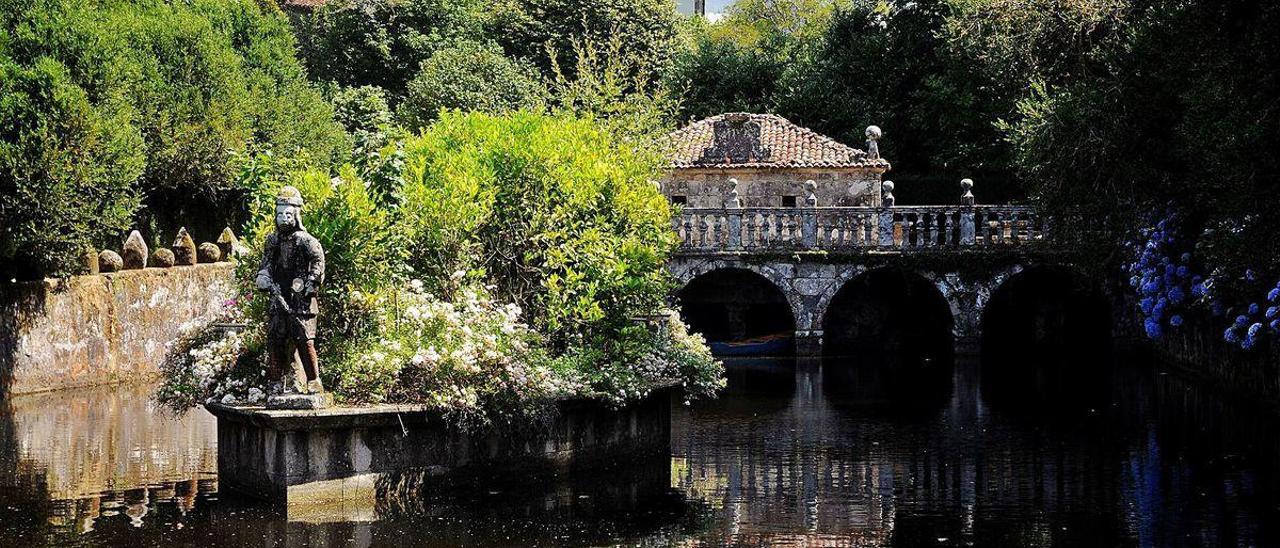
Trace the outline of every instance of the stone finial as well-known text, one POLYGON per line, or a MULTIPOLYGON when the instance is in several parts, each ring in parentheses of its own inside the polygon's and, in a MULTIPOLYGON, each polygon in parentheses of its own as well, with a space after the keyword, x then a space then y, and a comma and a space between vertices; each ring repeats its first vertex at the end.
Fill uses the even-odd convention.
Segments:
POLYGON ((218 245, 208 242, 200 244, 197 249, 197 260, 201 263, 212 263, 219 262, 222 257, 222 252, 218 245))
POLYGON ((150 266, 158 268, 166 268, 173 267, 176 261, 174 253, 170 249, 164 248, 159 248, 152 256, 150 262, 150 266))
POLYGON ((971 206, 975 204, 975 197, 972 192, 972 190, 974 183, 970 178, 965 178, 960 181, 960 185, 962 189, 962 195, 960 199, 962 205, 971 206))
POLYGON ((91 248, 86 248, 82 256, 82 261, 87 274, 94 275, 99 273, 99 254, 91 248))
POLYGON ((138 230, 134 230, 129 235, 124 244, 120 255, 123 261, 123 269, 141 269, 147 266, 149 251, 148 246, 138 230))
POLYGON ((878 141, 882 135, 882 130, 877 126, 871 125, 866 128, 865 133, 867 140, 866 145, 868 157, 872 159, 880 159, 880 153, 878 147, 878 141))
POLYGON ((193 240, 185 228, 185 227, 179 229, 171 248, 175 258, 175 265, 183 266, 187 266, 196 264, 196 246, 193 240))
POLYGON ((237 252, 238 240, 230 228, 226 227, 222 232, 216 243, 221 252, 221 260, 226 261, 231 260, 233 254, 237 252))
POLYGON ((121 256, 115 252, 110 250, 103 250, 98 256, 99 271, 103 273, 117 272, 123 269, 123 260, 121 256))
POLYGON ((818 204, 818 200, 816 196, 817 184, 814 180, 810 179, 805 182, 806 190, 808 194, 806 200, 806 205, 809 207, 816 207, 818 204))
POLYGON ((895 185, 893 181, 887 180, 882 182, 882 207, 891 208, 895 206, 895 199, 893 192, 895 185))
POLYGON ((726 201, 725 207, 730 208, 741 208, 742 204, 739 191, 739 181, 735 178, 731 178, 727 181, 730 183, 730 187, 726 201))

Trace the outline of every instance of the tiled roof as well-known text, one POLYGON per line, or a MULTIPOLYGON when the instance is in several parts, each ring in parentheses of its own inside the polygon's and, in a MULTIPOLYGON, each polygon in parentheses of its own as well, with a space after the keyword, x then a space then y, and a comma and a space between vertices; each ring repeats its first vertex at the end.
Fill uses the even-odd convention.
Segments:
POLYGON ((837 168, 850 167, 889 168, 889 163, 881 158, 871 158, 866 152, 848 146, 795 124, 779 116, 766 114, 726 113, 693 123, 668 135, 671 147, 670 168, 837 168))

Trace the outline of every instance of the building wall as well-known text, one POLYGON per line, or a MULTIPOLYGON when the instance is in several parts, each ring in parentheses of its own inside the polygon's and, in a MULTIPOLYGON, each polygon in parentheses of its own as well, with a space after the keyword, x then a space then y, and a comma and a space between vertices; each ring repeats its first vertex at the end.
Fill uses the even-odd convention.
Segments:
POLYGON ((182 326, 213 320, 232 291, 233 262, 163 268, 151 268, 32 282, 0 284, 0 396, 144 379, 155 376, 166 352, 166 343, 176 339, 182 326))
POLYGON ((723 207, 732 187, 730 179, 738 179, 739 197, 744 207, 779 207, 784 205, 784 197, 790 196, 795 198, 797 206, 804 206, 808 193, 804 182, 814 180, 817 186, 815 193, 819 206, 879 206, 881 202, 881 169, 836 169, 676 169, 662 180, 663 193, 669 198, 683 196, 688 208, 714 208, 723 207))

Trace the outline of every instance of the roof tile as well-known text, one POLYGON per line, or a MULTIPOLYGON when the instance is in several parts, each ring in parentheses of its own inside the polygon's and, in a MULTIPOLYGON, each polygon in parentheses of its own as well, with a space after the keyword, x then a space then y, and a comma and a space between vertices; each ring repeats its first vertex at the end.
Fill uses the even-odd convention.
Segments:
POLYGON ((866 152, 848 146, 795 124, 779 116, 769 114, 725 113, 693 123, 668 135, 671 148, 671 168, 837 168, 842 167, 889 168, 889 163, 881 158, 871 158, 866 152))

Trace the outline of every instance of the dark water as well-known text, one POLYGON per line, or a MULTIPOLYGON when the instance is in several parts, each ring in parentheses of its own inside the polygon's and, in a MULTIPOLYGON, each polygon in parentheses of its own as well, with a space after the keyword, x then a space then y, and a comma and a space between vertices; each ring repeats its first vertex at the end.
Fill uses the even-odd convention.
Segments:
POLYGON ((17 398, 0 406, 0 546, 79 545, 170 546, 610 545, 1003 546, 1267 546, 1280 544, 1280 420, 1153 368, 1107 367, 1081 373, 1067 382, 1002 382, 972 359, 897 373, 851 359, 824 360, 748 360, 729 363, 730 389, 720 400, 675 410, 671 459, 519 489, 482 488, 424 499, 382 501, 376 508, 344 508, 288 513, 224 496, 217 491, 214 421, 201 411, 176 420, 153 409, 144 389, 117 389, 17 398))

